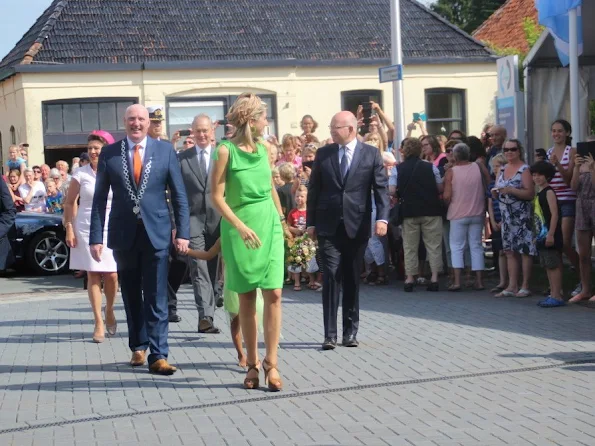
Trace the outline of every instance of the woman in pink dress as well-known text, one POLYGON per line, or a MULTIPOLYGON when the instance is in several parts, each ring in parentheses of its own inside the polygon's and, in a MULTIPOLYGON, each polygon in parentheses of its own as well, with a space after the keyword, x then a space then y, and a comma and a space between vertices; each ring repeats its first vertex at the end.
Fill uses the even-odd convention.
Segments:
MULTIPOLYGON (((88 293, 95 320, 95 326, 93 334, 93 341, 97 343, 103 342, 105 338, 105 330, 112 336, 116 333, 117 325, 114 310, 115 299, 118 287, 117 266, 111 249, 104 247, 101 262, 94 261, 90 254, 89 241, 90 218, 94 193, 98 160, 103 146, 114 143, 114 138, 108 132, 97 130, 89 134, 87 150, 90 159, 90 163, 76 170, 72 177, 64 207, 64 224, 66 231, 66 242, 71 249, 70 254, 70 269, 87 271, 88 283, 88 293), (102 297, 102 278, 104 292, 106 296, 105 317, 105 323, 101 313, 102 297), (75 204, 80 195, 80 202, 77 208, 75 204)), ((104 239, 106 239, 112 195, 111 190, 108 198, 104 239)))

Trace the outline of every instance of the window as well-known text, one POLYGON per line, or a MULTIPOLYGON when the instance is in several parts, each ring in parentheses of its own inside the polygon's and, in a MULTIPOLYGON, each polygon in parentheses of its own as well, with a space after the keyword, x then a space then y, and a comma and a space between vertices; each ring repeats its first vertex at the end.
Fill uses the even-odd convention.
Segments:
POLYGON ((429 89, 425 91, 425 102, 427 121, 426 126, 429 134, 438 135, 440 134, 447 135, 453 130, 457 129, 466 132, 466 105, 465 90, 453 89, 429 89))
POLYGON ((16 133, 15 128, 16 127, 12 126, 10 128, 10 144, 15 145, 16 143, 16 133))
POLYGON ((92 130, 99 129, 113 132, 124 129, 123 118, 126 107, 138 102, 136 98, 111 98, 107 99, 97 98, 93 99, 82 99, 63 101, 58 102, 54 101, 44 103, 44 134, 86 134, 92 130))
MULTIPOLYGON (((176 131, 181 130, 189 129, 195 116, 201 114, 205 114, 210 117, 213 122, 220 121, 225 121, 225 116, 237 98, 237 96, 219 96, 217 97, 173 98, 168 100, 167 105, 166 119, 168 127, 167 134, 171 137, 176 131)), ((277 136, 276 95, 259 95, 259 96, 267 105, 267 119, 269 123, 269 134, 277 136)), ((225 129, 224 125, 220 125, 216 131, 216 139, 219 141, 224 137, 225 129)))
POLYGON ((356 114, 358 106, 366 102, 374 101, 379 104, 382 109, 382 90, 352 90, 350 91, 345 91, 341 93, 341 102, 342 110, 346 111, 350 111, 354 114, 356 114))

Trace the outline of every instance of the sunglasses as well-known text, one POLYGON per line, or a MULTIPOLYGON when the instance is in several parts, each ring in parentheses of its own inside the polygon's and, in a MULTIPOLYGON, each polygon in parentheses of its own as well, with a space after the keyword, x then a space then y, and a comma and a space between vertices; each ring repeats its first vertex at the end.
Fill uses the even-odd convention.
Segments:
POLYGON ((452 149, 447 149, 446 148, 445 153, 452 153, 452 149))
POLYGON ((34 173, 41 173, 41 171, 36 169, 35 168, 34 173))
POLYGON ((184 144, 194 144, 194 142, 192 141, 184 141, 184 144))
POLYGON ((493 135, 489 133, 485 133, 485 136, 489 138, 493 135))
POLYGON ((509 152, 514 152, 518 151, 518 147, 513 147, 515 148, 504 148, 503 151, 504 153, 509 152))

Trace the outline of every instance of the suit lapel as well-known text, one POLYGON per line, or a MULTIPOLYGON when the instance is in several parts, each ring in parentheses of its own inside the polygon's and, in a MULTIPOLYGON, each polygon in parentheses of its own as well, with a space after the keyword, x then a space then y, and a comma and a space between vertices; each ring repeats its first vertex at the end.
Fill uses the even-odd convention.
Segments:
POLYGON ((204 186, 205 180, 203 176, 200 171, 200 168, 198 160, 197 148, 198 147, 194 146, 188 150, 192 150, 190 158, 188 156, 188 163, 192 171, 200 183, 204 186))
POLYGON ((340 170, 339 157, 339 149, 340 149, 339 145, 336 145, 336 147, 333 151, 331 155, 331 164, 335 173, 335 175, 339 182, 339 184, 343 184, 343 181, 340 170))
POLYGON ((353 157, 351 163, 349 167, 349 170, 345 179, 345 184, 347 184, 348 180, 356 175, 352 175, 352 172, 355 172, 361 160, 362 150, 362 146, 361 142, 358 141, 354 151, 353 157))

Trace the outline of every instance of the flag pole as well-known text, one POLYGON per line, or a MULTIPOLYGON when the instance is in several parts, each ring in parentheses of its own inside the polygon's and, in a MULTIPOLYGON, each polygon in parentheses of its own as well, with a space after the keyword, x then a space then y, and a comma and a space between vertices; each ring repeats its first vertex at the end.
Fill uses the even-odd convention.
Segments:
POLYGON ((579 99, 579 74, 578 51, 578 8, 569 9, 569 61, 570 83, 570 97, 571 123, 575 141, 580 141, 582 137, 581 126, 580 106, 579 99))
MULTIPOLYGON (((391 0, 391 57, 392 65, 402 65, 403 61, 402 56, 401 20, 400 0, 391 0)), ((403 86, 403 79, 393 81, 393 102, 394 114, 395 134, 393 143, 393 147, 398 148, 405 135, 404 107, 403 86)), ((399 151, 395 150, 398 159, 400 157, 399 151)))

